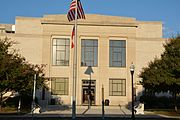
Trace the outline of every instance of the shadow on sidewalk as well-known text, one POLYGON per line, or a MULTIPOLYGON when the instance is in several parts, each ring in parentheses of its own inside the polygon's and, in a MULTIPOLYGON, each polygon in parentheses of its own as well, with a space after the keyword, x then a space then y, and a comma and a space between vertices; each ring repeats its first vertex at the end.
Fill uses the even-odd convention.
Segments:
POLYGON ((63 111, 70 110, 72 108, 67 105, 48 105, 47 107, 43 108, 42 107, 42 112, 53 111, 63 111))
POLYGON ((90 109, 88 108, 82 113, 82 115, 86 115, 84 114, 90 109))

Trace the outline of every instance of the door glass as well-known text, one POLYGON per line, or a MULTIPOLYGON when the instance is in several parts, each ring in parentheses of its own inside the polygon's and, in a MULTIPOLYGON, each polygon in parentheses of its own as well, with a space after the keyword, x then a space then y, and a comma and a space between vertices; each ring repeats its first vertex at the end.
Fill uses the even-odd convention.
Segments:
POLYGON ((83 89, 83 104, 88 104, 88 89, 83 89))

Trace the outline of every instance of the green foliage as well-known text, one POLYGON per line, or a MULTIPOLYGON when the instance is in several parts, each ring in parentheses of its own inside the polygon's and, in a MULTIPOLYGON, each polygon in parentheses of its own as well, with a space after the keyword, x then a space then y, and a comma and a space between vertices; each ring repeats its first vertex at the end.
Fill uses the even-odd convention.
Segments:
POLYGON ((7 91, 14 91, 18 92, 22 95, 28 95, 32 94, 33 84, 34 76, 36 73, 37 77, 37 88, 39 88, 45 86, 44 81, 45 81, 44 72, 43 73, 44 66, 42 65, 34 65, 27 62, 26 62, 25 58, 20 55, 14 50, 12 49, 12 45, 15 43, 7 38, 4 39, 0 39, 0 93, 4 93, 7 91))
MULTIPOLYGON (((21 100, 21 110, 25 109, 30 111, 31 109, 32 100, 32 96, 26 95, 21 95, 23 96, 19 96, 7 99, 3 104, 3 107, 14 108, 16 108, 16 110, 19 104, 19 100, 21 100)), ((35 102, 38 103, 37 97, 36 99, 35 97, 35 102)))
MULTIPOLYGON (((141 96, 140 101, 144 102, 145 106, 145 109, 173 109, 174 107, 173 101, 172 97, 167 97, 163 96, 159 97, 151 95, 143 95, 145 96, 141 96)), ((180 104, 180 99, 178 96, 177 103, 178 103, 177 105, 179 108, 180 104)))
POLYGON ((139 76, 142 78, 143 78, 142 84, 148 91, 155 92, 165 92, 169 91, 173 93, 180 93, 180 38, 179 36, 175 38, 171 38, 164 46, 165 50, 160 59, 157 58, 149 63, 148 67, 144 68, 143 69, 139 76))

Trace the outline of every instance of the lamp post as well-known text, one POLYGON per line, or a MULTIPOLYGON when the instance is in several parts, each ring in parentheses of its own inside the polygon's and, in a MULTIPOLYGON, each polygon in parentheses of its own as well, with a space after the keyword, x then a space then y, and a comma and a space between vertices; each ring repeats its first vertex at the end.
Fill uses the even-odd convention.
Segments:
POLYGON ((91 104, 91 75, 90 73, 90 77, 88 89, 88 97, 89 95, 88 102, 89 100, 88 104, 89 103, 88 107, 90 110, 91 104))
POLYGON ((133 80, 133 76, 135 68, 134 64, 132 63, 130 67, 130 70, 132 82, 132 120, 136 119, 135 118, 134 113, 134 89, 133 80))

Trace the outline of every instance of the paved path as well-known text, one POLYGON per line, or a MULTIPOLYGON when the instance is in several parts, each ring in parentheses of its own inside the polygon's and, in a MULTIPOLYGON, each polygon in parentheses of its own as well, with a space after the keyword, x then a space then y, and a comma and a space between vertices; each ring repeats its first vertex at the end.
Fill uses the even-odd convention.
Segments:
MULTIPOLYGON (((127 119, 131 118, 131 110, 130 110, 123 106, 105 106, 104 111, 105 109, 105 116, 106 118, 110 117, 127 119)), ((42 116, 46 115, 48 116, 71 117, 72 113, 72 108, 67 106, 56 106, 52 105, 45 108, 43 112, 41 114, 42 116)), ((90 110, 89 108, 88 110, 88 106, 78 106, 77 105, 76 110, 77 117, 96 117, 101 118, 102 116, 102 106, 91 106, 90 110)), ((147 113, 146 111, 144 115, 136 115, 135 114, 136 118, 141 119, 145 118, 148 119, 165 119, 180 118, 175 116, 173 117, 161 115, 156 115, 152 113, 147 113)))
MULTIPOLYGON (((72 116, 71 117, 72 111, 71 107, 67 106, 61 106, 51 105, 43 109, 41 114, 34 114, 33 118, 32 115, 33 114, 15 115, 8 116, 6 115, 0 115, 0 120, 33 120, 31 119, 38 120, 71 120, 72 116)), ((90 110, 89 108, 88 110, 88 106, 77 106, 76 109, 77 116, 77 120, 101 120, 102 118, 102 107, 100 106, 91 106, 90 110)), ((105 120, 130 120, 131 118, 131 111, 124 107, 116 106, 105 106, 105 120)), ((164 120, 164 119, 175 120, 179 118, 166 116, 150 114, 146 114, 144 115, 135 115, 136 119, 137 120, 155 120, 159 119, 164 120)))
MULTIPOLYGON (((72 108, 67 106, 50 106, 46 107, 46 108, 42 110, 42 114, 65 114, 67 115, 72 113, 72 108)), ((79 115, 92 115, 96 114, 97 115, 101 115, 102 113, 102 107, 100 106, 91 106, 89 110, 88 107, 89 106, 77 106, 76 109, 76 113, 79 115)), ((124 107, 116 106, 105 106, 104 111, 105 109, 105 114, 108 115, 130 115, 131 113, 131 111, 124 107)))

